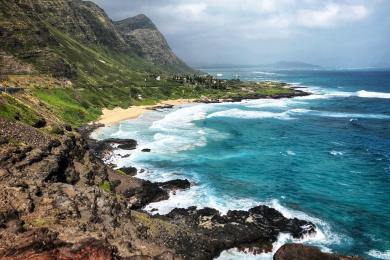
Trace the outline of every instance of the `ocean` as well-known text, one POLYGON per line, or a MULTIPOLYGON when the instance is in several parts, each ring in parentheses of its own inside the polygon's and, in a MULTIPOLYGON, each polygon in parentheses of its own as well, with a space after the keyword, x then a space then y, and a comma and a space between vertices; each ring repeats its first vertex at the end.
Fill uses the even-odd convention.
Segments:
MULTIPOLYGON (((288 234, 281 234, 274 246, 274 251, 285 242, 300 242, 318 246, 324 251, 353 255, 357 254, 370 259, 390 259, 390 71, 366 69, 299 71, 265 71, 254 68, 220 68, 206 71, 211 74, 223 74, 225 79, 239 76, 244 80, 272 80, 286 82, 312 93, 312 96, 275 100, 269 99, 251 100, 238 103, 206 104, 191 104, 168 110, 147 112, 139 118, 97 130, 92 136, 99 139, 114 137, 136 139, 140 145, 128 158, 120 158, 129 151, 118 150, 111 160, 120 167, 130 165, 147 170, 138 177, 155 181, 161 181, 179 178, 187 178, 195 184, 190 190, 177 192, 170 200, 151 204, 145 210, 157 209, 159 213, 167 213, 175 207, 206 206, 216 208, 225 213, 230 209, 248 209, 256 205, 265 204, 275 208, 288 217, 296 217, 314 222, 318 228, 317 235, 294 241, 288 234), (140 152, 145 148, 151 148, 151 153, 140 152)), ((219 259, 272 259, 272 253, 250 256, 232 249, 222 253, 219 259)))

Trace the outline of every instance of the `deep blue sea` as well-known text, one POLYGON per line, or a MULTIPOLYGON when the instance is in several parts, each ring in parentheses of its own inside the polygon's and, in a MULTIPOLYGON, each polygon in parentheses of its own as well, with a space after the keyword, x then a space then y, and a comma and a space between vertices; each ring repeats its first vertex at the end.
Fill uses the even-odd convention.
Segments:
MULTIPOLYGON (((274 100, 253 100, 236 103, 187 105, 170 110, 148 112, 139 118, 101 129, 93 133, 96 138, 120 137, 137 139, 140 144, 139 149, 133 152, 129 158, 114 156, 111 160, 120 166, 133 165, 147 170, 140 177, 152 180, 167 180, 177 178, 188 178, 195 184, 190 190, 179 192, 169 200, 149 205, 146 210, 156 208, 161 213, 166 213, 175 207, 185 207, 193 205, 213 207, 225 212, 229 209, 246 209, 259 204, 267 204, 279 210, 286 216, 311 220, 318 226, 317 235, 297 241, 319 246, 324 251, 361 255, 369 259, 390 259, 390 71, 358 70, 294 71, 264 71, 254 68, 221 68, 206 71, 211 74, 223 74, 223 78, 233 78, 237 75, 246 80, 274 80, 288 82, 314 94, 308 97, 274 100), (141 153, 142 148, 152 148, 152 153, 141 153)), ((259 256, 246 255, 233 249, 223 253, 219 259, 270 259, 273 254, 263 254, 259 256)), ((274 251, 285 242, 293 241, 289 235, 283 234, 275 244, 274 251)), ((129 153, 118 149, 117 155, 129 153)))

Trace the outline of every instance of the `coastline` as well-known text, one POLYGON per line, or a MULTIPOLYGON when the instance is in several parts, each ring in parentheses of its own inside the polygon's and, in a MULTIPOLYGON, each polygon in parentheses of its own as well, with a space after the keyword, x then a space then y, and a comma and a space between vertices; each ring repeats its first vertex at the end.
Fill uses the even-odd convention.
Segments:
POLYGON ((111 110, 104 108, 102 111, 102 116, 98 119, 96 123, 106 125, 118 123, 125 120, 138 118, 140 116, 145 112, 149 110, 164 108, 173 108, 171 107, 176 106, 193 103, 196 99, 174 99, 172 100, 168 100, 162 101, 154 105, 150 105, 132 106, 128 108, 124 109, 119 107, 117 107, 111 110))
POLYGON ((250 93, 243 95, 231 97, 216 98, 210 97, 203 97, 199 99, 176 99, 164 100, 154 105, 148 105, 132 106, 126 109, 118 107, 111 109, 104 108, 100 117, 97 121, 92 123, 106 125, 115 124, 126 120, 138 118, 141 115, 148 110, 154 110, 168 108, 173 108, 171 107, 182 105, 194 103, 229 103, 240 102, 244 100, 265 99, 273 99, 290 98, 307 96, 312 94, 292 87, 290 89, 294 91, 290 93, 273 94, 269 95, 250 93))
MULTIPOLYGON (((9 157, 4 157, 0 164, 7 171, 2 175, 6 187, 5 194, 15 193, 13 186, 16 181, 25 187, 24 183, 29 183, 28 188, 18 190, 16 194, 18 201, 30 201, 35 210, 32 212, 22 204, 18 209, 18 214, 13 214, 14 208, 7 209, 4 221, 7 235, 4 240, 8 250, 0 252, 0 256, 14 255, 17 249, 21 260, 37 254, 45 255, 48 247, 56 250, 53 254, 69 254, 69 248, 76 247, 90 254, 105 255, 102 259, 119 259, 127 257, 142 257, 162 259, 158 256, 170 256, 164 259, 213 259, 226 250, 235 249, 256 254, 271 251, 280 234, 287 233, 297 240, 316 234, 317 226, 309 220, 294 218, 284 215, 276 209, 265 205, 255 206, 246 210, 229 210, 225 215, 213 208, 199 208, 195 206, 186 208, 176 208, 166 215, 151 215, 143 210, 145 205, 169 199, 169 195, 177 190, 191 189, 191 184, 188 180, 178 179, 165 182, 153 182, 133 177, 134 167, 115 171, 112 165, 106 165, 96 151, 101 150, 113 151, 119 144, 130 151, 137 145, 135 140, 125 139, 112 139, 104 141, 90 140, 88 132, 99 125, 86 125, 85 129, 69 130, 64 134, 50 137, 39 131, 16 123, 7 127, 8 138, 12 138, 15 129, 19 129, 21 141, 30 144, 32 139, 45 140, 45 136, 49 139, 43 148, 33 146, 20 149, 15 149, 16 143, 8 140, 2 140, 1 154, 13 154, 9 157), (51 209, 56 205, 60 205, 58 212, 51 209), (30 190, 35 192, 28 198, 30 190), (13 246, 23 244, 18 249, 13 246), (77 240, 86 237, 90 240, 77 240), (24 232, 25 226, 30 231, 24 232), (104 235, 107 239, 100 239, 104 235)), ((15 198, 11 196, 4 196, 6 203, 11 205, 15 198)), ((287 249, 286 255, 292 255, 295 249, 287 249)), ((314 254, 324 256, 319 250, 314 254)), ((305 253, 308 259, 312 258, 305 253)))

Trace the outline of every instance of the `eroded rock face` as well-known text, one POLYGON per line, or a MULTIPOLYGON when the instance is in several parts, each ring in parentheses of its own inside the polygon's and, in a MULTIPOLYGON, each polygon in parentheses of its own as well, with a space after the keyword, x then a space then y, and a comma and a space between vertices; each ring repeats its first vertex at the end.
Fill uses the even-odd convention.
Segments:
POLYGON ((286 244, 279 249, 274 256, 274 260, 363 260, 363 258, 355 256, 343 256, 321 252, 319 248, 314 247, 301 244, 286 244))
POLYGON ((117 249, 106 242, 102 240, 98 240, 90 238, 86 239, 74 244, 67 243, 59 239, 57 233, 52 232, 45 228, 40 229, 37 229, 26 232, 19 237, 15 246, 7 250, 1 251, 0 249, 0 259, 9 259, 20 260, 24 259, 47 260, 53 259, 74 260, 106 260, 115 259, 117 256, 117 249))

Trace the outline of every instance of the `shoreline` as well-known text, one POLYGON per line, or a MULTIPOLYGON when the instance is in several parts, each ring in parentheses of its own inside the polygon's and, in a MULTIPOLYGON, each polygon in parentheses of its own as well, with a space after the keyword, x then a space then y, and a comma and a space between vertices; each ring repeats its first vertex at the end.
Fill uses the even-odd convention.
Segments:
POLYGON ((221 98, 203 97, 199 99, 176 99, 164 100, 154 105, 148 105, 132 106, 126 109, 117 107, 111 110, 103 107, 102 114, 97 121, 93 122, 95 124, 109 125, 118 123, 125 120, 134 119, 139 117, 148 110, 154 110, 168 108, 172 108, 176 106, 194 103, 202 103, 206 104, 215 103, 231 103, 240 102, 244 100, 265 99, 272 99, 291 98, 311 95, 312 93, 307 92, 299 90, 292 88, 295 92, 284 94, 265 95, 259 94, 249 94, 244 96, 240 96, 227 98, 221 98))
POLYGON ((124 109, 119 107, 117 107, 111 110, 104 108, 100 117, 96 122, 98 124, 102 124, 106 125, 115 124, 125 120, 134 119, 139 117, 143 115, 146 111, 150 110, 168 108, 173 108, 171 107, 182 105, 194 103, 195 99, 174 99, 170 100, 161 101, 154 105, 150 105, 132 106, 128 108, 124 109))

